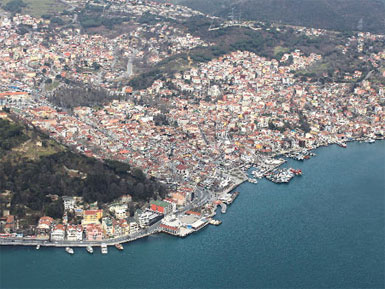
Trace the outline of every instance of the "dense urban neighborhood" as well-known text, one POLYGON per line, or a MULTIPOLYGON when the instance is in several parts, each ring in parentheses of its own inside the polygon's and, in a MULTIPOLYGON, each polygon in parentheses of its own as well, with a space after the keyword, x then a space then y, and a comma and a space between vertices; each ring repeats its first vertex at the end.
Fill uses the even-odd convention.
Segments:
MULTIPOLYGON (((103 162, 109 160, 128 164, 128 170, 140 179, 141 173, 167 187, 167 196, 155 192, 147 202, 136 202, 129 190, 111 202, 91 202, 78 195, 63 195, 54 191, 45 197, 62 208, 62 216, 41 214, 34 224, 25 225, 16 210, 11 211, 14 193, 9 189, 1 190, 0 244, 82 246, 105 243, 118 244, 157 232, 162 232, 183 237, 210 224, 219 224, 213 218, 218 207, 224 212, 238 194, 233 190, 244 181, 257 182, 262 176, 279 184, 303 173, 294 169, 277 169, 289 157, 301 160, 311 157, 317 147, 335 144, 346 147, 350 141, 372 142, 385 136, 385 36, 358 31, 346 37, 346 43, 336 48, 342 54, 359 53, 359 60, 371 67, 370 71, 357 67, 353 72, 342 72, 337 69, 321 72, 322 81, 308 71, 323 65, 324 55, 279 47, 276 58, 270 58, 238 47, 214 58, 192 63, 190 56, 183 70, 162 76, 143 89, 132 87, 130 80, 149 67, 196 48, 208 49, 215 44, 180 28, 178 24, 162 23, 163 18, 178 20, 204 15, 183 6, 142 1, 110 0, 101 3, 86 1, 66 1, 75 11, 87 8, 95 10, 107 8, 113 15, 128 13, 133 17, 121 23, 136 23, 130 31, 114 35, 85 31, 94 27, 83 18, 83 26, 60 26, 56 18, 44 19, 16 13, 0 16, 0 118, 11 122, 20 122, 39 131, 74 152, 103 162), (150 21, 155 15, 159 21, 150 21), (145 25, 143 17, 150 18, 145 25)), ((291 26, 300 35, 316 39, 334 32, 319 29, 291 26)), ((252 31, 266 29, 254 24, 231 20, 209 29, 215 32, 230 26, 241 26, 252 31)), ((71 167, 64 168, 72 178, 86 179, 88 174, 71 167)), ((145 190, 137 185, 135 195, 145 190)), ((75 13, 73 24, 78 21, 75 13)), ((70 23, 72 15, 67 15, 70 23)))

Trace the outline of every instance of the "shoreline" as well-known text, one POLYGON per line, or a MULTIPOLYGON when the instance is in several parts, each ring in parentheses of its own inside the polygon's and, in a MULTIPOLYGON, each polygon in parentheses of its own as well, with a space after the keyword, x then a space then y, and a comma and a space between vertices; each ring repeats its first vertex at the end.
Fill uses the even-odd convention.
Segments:
MULTIPOLYGON (((45 247, 54 247, 58 248, 69 247, 75 247, 80 248, 89 246, 100 247, 104 244, 108 246, 113 246, 119 244, 127 243, 135 241, 139 239, 145 238, 155 234, 163 233, 182 238, 184 238, 191 234, 199 231, 208 225, 209 221, 201 227, 193 231, 186 235, 177 235, 166 232, 159 228, 154 229, 148 233, 149 227, 141 234, 129 235, 122 237, 107 239, 100 241, 70 241, 66 240, 53 242, 46 240, 18 238, 17 237, 9 238, 0 238, 0 246, 35 246, 39 245, 45 247)), ((214 194, 219 195, 228 194, 244 183, 248 180, 247 176, 242 178, 238 178, 238 180, 228 188, 214 194)), ((362 139, 357 139, 353 140, 348 140, 344 143, 361 143, 372 144, 362 139)), ((321 145, 317 147, 309 149, 307 150, 310 151, 323 147, 328 147, 331 145, 340 145, 340 143, 330 143, 326 145, 321 145)), ((284 157, 286 154, 274 154, 273 158, 279 156, 284 157)), ((375 141, 384 141, 385 137, 380 138, 376 138, 375 141)), ((287 162, 274 166, 274 169, 278 168, 287 162)), ((212 217, 216 215, 216 211, 215 210, 211 216, 212 217)), ((251 165, 244 173, 247 174, 248 169, 252 167, 251 165)), ((160 221, 150 227, 155 227, 160 221)))

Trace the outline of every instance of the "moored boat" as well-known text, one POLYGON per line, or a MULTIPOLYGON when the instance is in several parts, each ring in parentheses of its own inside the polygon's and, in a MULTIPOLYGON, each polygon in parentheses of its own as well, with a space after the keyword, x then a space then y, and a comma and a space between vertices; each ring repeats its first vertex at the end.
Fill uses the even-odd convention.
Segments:
POLYGON ((65 250, 68 254, 73 255, 74 254, 74 250, 72 248, 68 247, 66 247, 65 250))
POLYGON ((87 252, 91 254, 93 253, 93 248, 91 246, 87 246, 86 249, 87 252))
POLYGON ((107 254, 108 252, 107 245, 103 243, 102 245, 101 243, 101 253, 103 254, 107 254))
POLYGON ((122 245, 123 244, 115 244, 115 246, 118 250, 122 251, 124 249, 122 245))
POLYGON ((40 249, 40 245, 37 245, 36 248, 36 250, 39 250, 40 249))

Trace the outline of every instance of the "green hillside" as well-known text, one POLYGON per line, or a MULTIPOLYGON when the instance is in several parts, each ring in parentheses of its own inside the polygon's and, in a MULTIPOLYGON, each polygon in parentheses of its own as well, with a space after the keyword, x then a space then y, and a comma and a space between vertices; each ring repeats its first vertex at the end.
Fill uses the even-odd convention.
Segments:
POLYGON ((233 14, 235 19, 244 19, 279 22, 284 24, 288 24, 336 30, 356 30, 369 31, 379 33, 384 33, 385 29, 385 0, 244 0, 240 1, 232 0, 176 0, 175 2, 203 12, 227 18, 230 18, 233 14))

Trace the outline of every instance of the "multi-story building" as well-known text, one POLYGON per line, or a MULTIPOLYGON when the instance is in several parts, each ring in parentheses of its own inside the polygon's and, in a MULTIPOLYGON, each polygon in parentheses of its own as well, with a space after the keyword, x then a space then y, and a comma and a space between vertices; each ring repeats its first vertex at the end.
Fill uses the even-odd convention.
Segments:
POLYGON ((83 240, 83 227, 80 225, 68 225, 67 228, 66 232, 67 234, 67 240, 74 241, 79 241, 83 240))
POLYGON ((87 210, 83 211, 83 216, 82 225, 84 226, 90 224, 99 224, 99 220, 103 217, 103 210, 87 210))
POLYGON ((51 233, 51 241, 60 241, 64 240, 65 236, 65 230, 66 232, 65 226, 61 224, 58 224, 54 226, 51 233))

